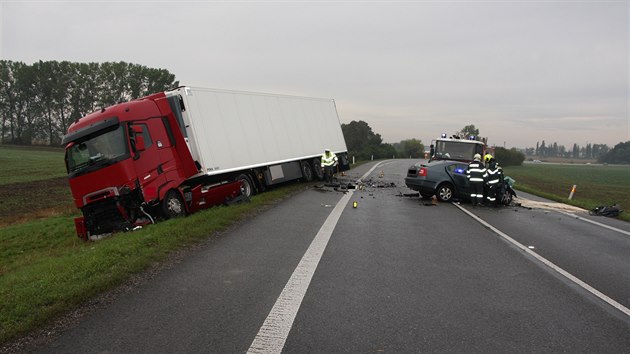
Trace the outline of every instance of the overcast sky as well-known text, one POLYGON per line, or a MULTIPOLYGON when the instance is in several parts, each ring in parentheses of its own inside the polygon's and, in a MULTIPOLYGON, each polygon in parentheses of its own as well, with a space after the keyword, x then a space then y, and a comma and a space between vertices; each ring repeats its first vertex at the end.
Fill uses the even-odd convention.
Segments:
POLYGON ((534 147, 537 141, 556 142, 572 149, 573 144, 604 143, 611 146, 630 139, 629 98, 629 1, 111 1, 0 1, 1 37, 0 58, 31 64, 39 60, 86 62, 124 61, 169 70, 183 85, 331 98, 335 99, 341 123, 364 119, 387 143, 418 137, 426 144, 443 132, 452 133, 473 123, 492 145, 511 147, 534 147))

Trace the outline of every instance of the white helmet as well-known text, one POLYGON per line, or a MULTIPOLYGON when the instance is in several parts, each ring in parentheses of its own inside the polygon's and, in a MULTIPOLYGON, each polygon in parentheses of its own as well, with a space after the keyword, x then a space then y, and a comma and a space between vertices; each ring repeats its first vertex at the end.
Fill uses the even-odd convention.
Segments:
POLYGON ((481 160, 481 155, 477 153, 477 154, 474 155, 474 160, 481 160))

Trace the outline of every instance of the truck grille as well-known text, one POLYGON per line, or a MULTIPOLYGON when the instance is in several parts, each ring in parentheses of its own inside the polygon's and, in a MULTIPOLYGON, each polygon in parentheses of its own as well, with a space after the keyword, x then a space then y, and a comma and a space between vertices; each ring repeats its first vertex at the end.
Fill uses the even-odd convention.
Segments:
POLYGON ((118 209, 117 204, 115 199, 107 199, 100 202, 88 205, 82 209, 85 219, 86 227, 90 234, 98 234, 109 233, 120 229, 122 224, 128 223, 123 218, 118 209))

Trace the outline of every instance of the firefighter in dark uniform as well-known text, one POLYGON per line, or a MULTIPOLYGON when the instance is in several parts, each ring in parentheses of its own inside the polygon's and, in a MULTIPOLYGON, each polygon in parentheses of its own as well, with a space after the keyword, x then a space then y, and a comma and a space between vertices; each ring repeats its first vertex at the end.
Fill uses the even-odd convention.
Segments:
POLYGON ((503 172, 501 167, 495 160, 492 155, 488 154, 484 158, 487 163, 487 180, 486 178, 487 191, 486 200, 488 205, 497 205, 499 196, 500 183, 503 181, 503 172))
POLYGON ((473 206, 483 203, 484 195, 484 190, 485 178, 487 177, 485 165, 482 163, 480 154, 475 154, 473 161, 469 163, 466 173, 470 188, 470 195, 473 206))

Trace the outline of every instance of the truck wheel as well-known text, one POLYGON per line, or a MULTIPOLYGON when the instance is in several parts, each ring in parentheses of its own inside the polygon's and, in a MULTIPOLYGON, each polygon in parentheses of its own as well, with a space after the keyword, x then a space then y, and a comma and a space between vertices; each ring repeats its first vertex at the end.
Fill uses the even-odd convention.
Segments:
POLYGON ((448 183, 443 183, 438 186, 438 187, 435 194, 440 201, 444 202, 448 202, 452 199, 454 194, 454 190, 452 185, 448 183))
POLYGON ((310 164, 306 161, 302 161, 300 162, 302 173, 302 175, 305 181, 309 182, 313 180, 314 176, 312 168, 310 164))
POLYGON ((238 181, 242 181, 241 192, 244 197, 249 198, 254 194, 254 187, 253 183, 249 177, 245 174, 241 174, 235 179, 238 181))
POLYGON ((323 170, 321 168, 321 162, 319 158, 314 158, 312 161, 312 163, 314 174, 317 180, 321 181, 325 178, 323 170))
POLYGON ((184 216, 186 212, 184 204, 181 197, 179 193, 174 190, 170 190, 166 195, 162 203, 162 211, 164 215, 167 219, 184 216))

